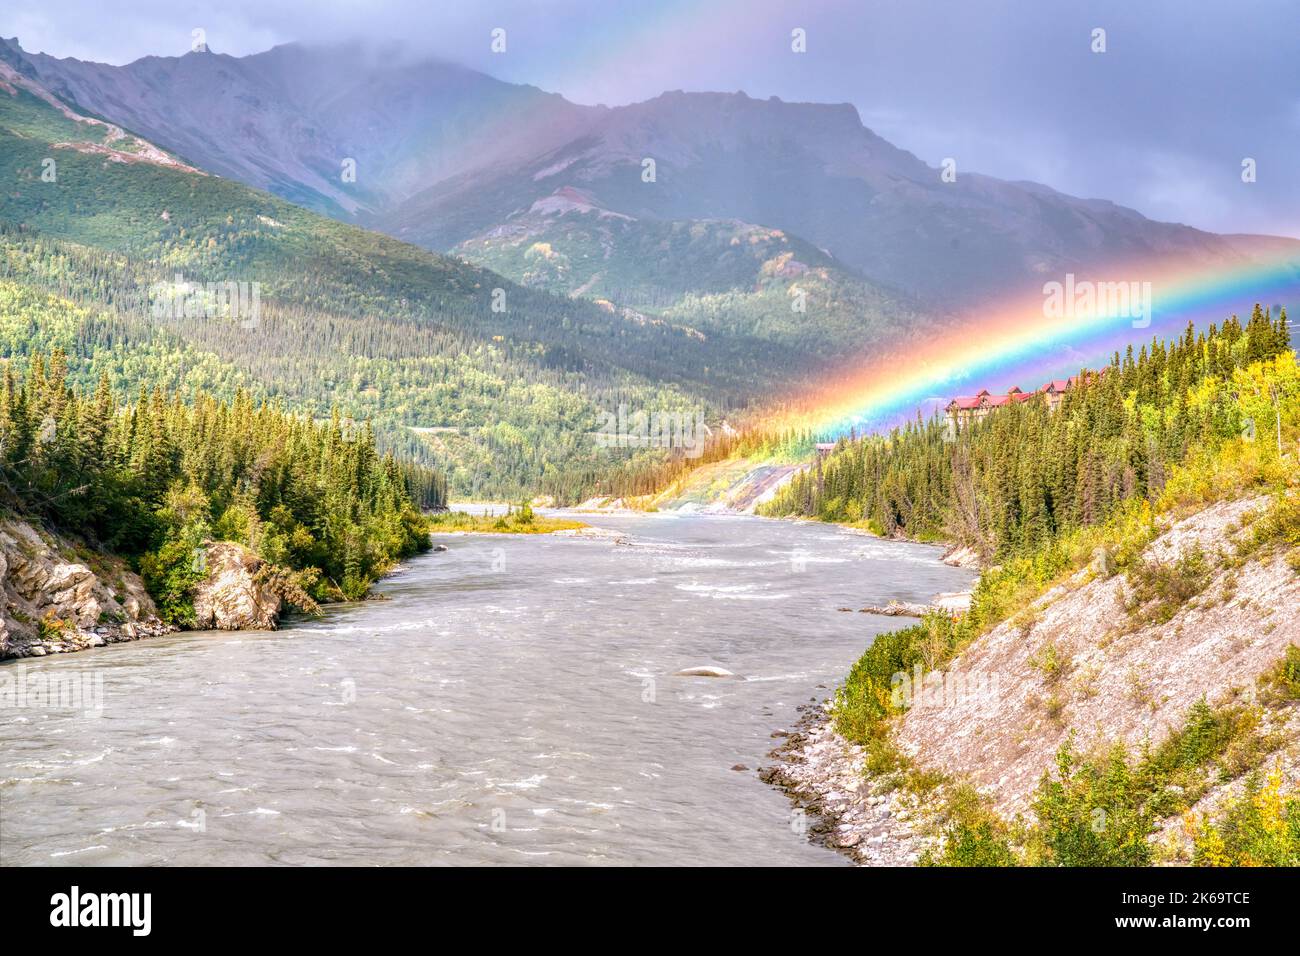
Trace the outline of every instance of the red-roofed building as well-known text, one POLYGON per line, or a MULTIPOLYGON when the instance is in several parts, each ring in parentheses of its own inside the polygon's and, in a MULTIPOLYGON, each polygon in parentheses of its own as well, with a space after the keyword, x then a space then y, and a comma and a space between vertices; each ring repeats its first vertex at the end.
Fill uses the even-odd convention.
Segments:
POLYGON ((1049 408, 1054 411, 1058 408, 1063 400, 1064 394, 1072 388, 1074 382, 1073 378, 1053 380, 1039 387, 1038 392, 1045 395, 1049 404, 1049 408))
POLYGON ((1064 393, 1073 386, 1073 379, 1052 380, 1041 386, 1034 392, 1027 393, 1015 385, 1003 395, 993 395, 987 390, 982 390, 974 396, 953 398, 946 407, 946 411, 954 425, 959 427, 982 419, 993 409, 1029 401, 1041 394, 1045 396, 1051 410, 1055 410, 1061 403, 1064 393))

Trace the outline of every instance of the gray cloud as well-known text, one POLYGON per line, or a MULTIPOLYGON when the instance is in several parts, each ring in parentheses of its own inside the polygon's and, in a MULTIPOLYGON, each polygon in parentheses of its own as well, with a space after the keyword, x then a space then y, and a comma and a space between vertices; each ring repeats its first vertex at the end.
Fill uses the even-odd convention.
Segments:
POLYGON ((0 33, 19 36, 27 49, 120 63, 143 55, 184 53, 193 27, 204 27, 213 50, 241 55, 282 42, 400 41, 414 52, 454 60, 512 81, 532 83, 582 102, 628 103, 670 89, 742 89, 754 96, 853 103, 876 131, 932 163, 953 156, 962 170, 1040 181, 1068 193, 1112 199, 1152 216, 1227 232, 1258 231, 1300 236, 1300 10, 1292 0, 1142 0, 968 2, 964 0, 832 0, 804 3, 760 0, 654 0, 636 4, 577 0, 485 0, 474 4, 409 0, 132 0, 109 7, 98 0, 12 0, 0 14, 0 33), (508 29, 508 54, 492 55, 486 37, 495 25, 508 29), (808 31, 808 53, 791 54, 788 32, 797 25, 808 31), (1257 159, 1258 182, 1242 184, 1239 167, 1244 156, 1257 159), (1107 53, 1089 51, 1091 30, 1106 29, 1107 53))

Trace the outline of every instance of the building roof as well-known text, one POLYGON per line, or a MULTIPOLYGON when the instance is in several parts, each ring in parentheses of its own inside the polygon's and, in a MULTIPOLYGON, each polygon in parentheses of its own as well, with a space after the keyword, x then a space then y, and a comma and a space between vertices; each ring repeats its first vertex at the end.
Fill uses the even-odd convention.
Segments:
POLYGON ((946 408, 947 412, 971 411, 986 407, 991 408, 1001 407, 1011 403, 1017 403, 1031 400, 1038 393, 1063 393, 1074 386, 1074 378, 1053 380, 1045 383, 1033 392, 1027 393, 1017 386, 1012 386, 1004 395, 993 395, 986 389, 982 389, 974 396, 959 396, 951 399, 946 408))

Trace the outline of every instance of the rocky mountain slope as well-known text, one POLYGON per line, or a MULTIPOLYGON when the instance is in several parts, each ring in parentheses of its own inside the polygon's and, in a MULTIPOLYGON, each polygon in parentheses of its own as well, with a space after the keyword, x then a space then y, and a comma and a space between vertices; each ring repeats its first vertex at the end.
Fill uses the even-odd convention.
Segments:
POLYGON ((1281 552, 1273 551, 1241 563, 1230 557, 1270 499, 1266 497, 1223 502, 1172 523, 1144 552, 1145 567, 1155 574, 1186 575, 1187 598, 1166 597, 1167 607, 1153 619, 1142 612, 1130 575, 1105 576, 1090 568, 1043 595, 1023 613, 986 634, 955 660, 951 672, 997 676, 990 695, 973 694, 910 710, 898 726, 898 743, 921 763, 967 779, 993 797, 995 807, 1009 817, 1025 810, 1042 774, 1072 732, 1081 751, 1119 739, 1136 749, 1146 740, 1157 743, 1183 724, 1189 708, 1205 694, 1213 706, 1254 690, 1257 679, 1282 658, 1289 644, 1300 644, 1300 579, 1281 552), (1179 564, 1193 554, 1205 556, 1206 571, 1193 578, 1190 564, 1179 564))
MULTIPOLYGON (((1055 770, 1062 747, 1097 760, 1114 775, 1114 813, 1130 779, 1104 756, 1121 744, 1132 754, 1184 753, 1179 786, 1157 791, 1152 803, 1188 801, 1185 811, 1158 813, 1149 841, 1157 863, 1190 863, 1199 826, 1241 795, 1254 771, 1273 775, 1287 791, 1300 784, 1300 698, 1272 690, 1281 664, 1300 642, 1300 576, 1287 547, 1238 550, 1269 511, 1268 495, 1217 502, 1191 514, 1161 518, 1162 531, 1132 565, 1138 573, 1113 574, 1105 554, 961 652, 943 671, 928 672, 891 734, 893 770, 882 768, 880 752, 840 737, 823 707, 808 707, 801 723, 772 755, 777 760, 763 775, 813 816, 812 837, 866 865, 913 865, 942 849, 946 825, 978 798, 1004 821, 1040 822, 1043 776, 1055 770), (1231 718, 1211 717, 1188 725, 1198 706, 1231 718), (1214 761, 1202 756, 1224 746, 1224 737, 1232 741, 1214 761)), ((1090 824, 1105 830, 1106 816, 1093 811, 1090 824)))
POLYGON ((146 57, 123 67, 23 52, 16 39, 0 40, 0 56, 22 63, 58 96, 99 116, 111 117, 136 132, 162 142, 211 171, 335 215, 350 215, 394 205, 417 190, 479 162, 489 165, 535 145, 558 146, 583 128, 588 110, 533 88, 511 85, 448 63, 410 60, 393 52, 349 45, 311 51, 293 43, 242 59, 208 51, 179 57, 146 57), (343 159, 356 161, 356 182, 344 184, 341 174, 343 159))
POLYGON ((65 100, 149 138, 197 165, 433 249, 446 250, 509 223, 565 187, 582 190, 607 210, 640 220, 734 219, 798 235, 885 287, 897 288, 940 305, 978 294, 1043 283, 1042 276, 1104 269, 1108 263, 1169 256, 1210 266, 1242 262, 1276 244, 1266 238, 1217 236, 1182 225, 1155 222, 1110 202, 1069 197, 1039 184, 1003 181, 958 168, 955 182, 943 181, 939 170, 864 128, 853 105, 755 100, 743 94, 669 92, 645 102, 614 108, 581 106, 531 87, 507 84, 471 70, 357 46, 312 48, 291 44, 241 59, 203 51, 179 57, 146 57, 123 68, 25 53, 16 40, 0 41, 0 56, 20 64, 65 100), (342 178, 341 165, 355 159, 355 182, 342 178), (654 160, 654 175, 648 182, 646 160, 654 160))

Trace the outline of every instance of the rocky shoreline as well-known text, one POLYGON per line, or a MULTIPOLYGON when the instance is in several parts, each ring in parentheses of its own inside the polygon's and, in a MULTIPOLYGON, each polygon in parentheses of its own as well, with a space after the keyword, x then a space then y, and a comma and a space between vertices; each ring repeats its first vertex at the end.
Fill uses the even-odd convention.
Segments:
POLYGON ((175 630, 160 620, 143 583, 122 561, 61 538, 16 518, 0 519, 0 659, 38 657, 142 639, 175 630))
MULTIPOLYGON (((180 629, 163 621, 139 576, 120 559, 14 518, 0 522, 0 660, 41 657, 157 637, 180 629)), ((267 630, 275 629, 282 606, 281 597, 258 573, 264 563, 241 545, 228 542, 209 542, 202 558, 207 577, 195 590, 196 629, 267 630)))
POLYGON ((801 715, 793 731, 776 731, 785 740, 768 754, 776 763, 759 770, 760 780, 783 791, 797 808, 807 815, 807 831, 811 841, 844 854, 856 864, 866 866, 914 866, 931 841, 913 830, 909 822, 916 809, 905 795, 865 773, 865 750, 835 733, 829 714, 829 702, 814 702, 799 707, 801 715))
POLYGON ((113 644, 131 642, 175 632, 180 628, 158 622, 129 622, 121 625, 97 626, 89 630, 65 630, 56 637, 32 640, 9 647, 0 660, 31 658, 63 653, 70 653, 113 644))
MULTIPOLYGON (((911 824, 923 815, 918 801, 890 784, 865 772, 865 749, 844 739, 834 729, 830 713, 831 699, 819 702, 815 699, 797 708, 801 715, 793 731, 775 731, 785 741, 768 754, 776 763, 760 770, 760 780, 785 792, 795 806, 811 817, 807 830, 811 841, 844 854, 860 866, 913 866, 936 840, 918 833, 911 824)), ((969 609, 974 587, 963 591, 936 594, 927 605, 893 600, 883 606, 871 605, 857 609, 860 613, 921 618, 930 613, 957 614, 969 609)), ((973 551, 951 544, 940 559, 951 566, 978 570, 979 562, 973 551)), ((855 610, 841 606, 841 613, 855 610)))

